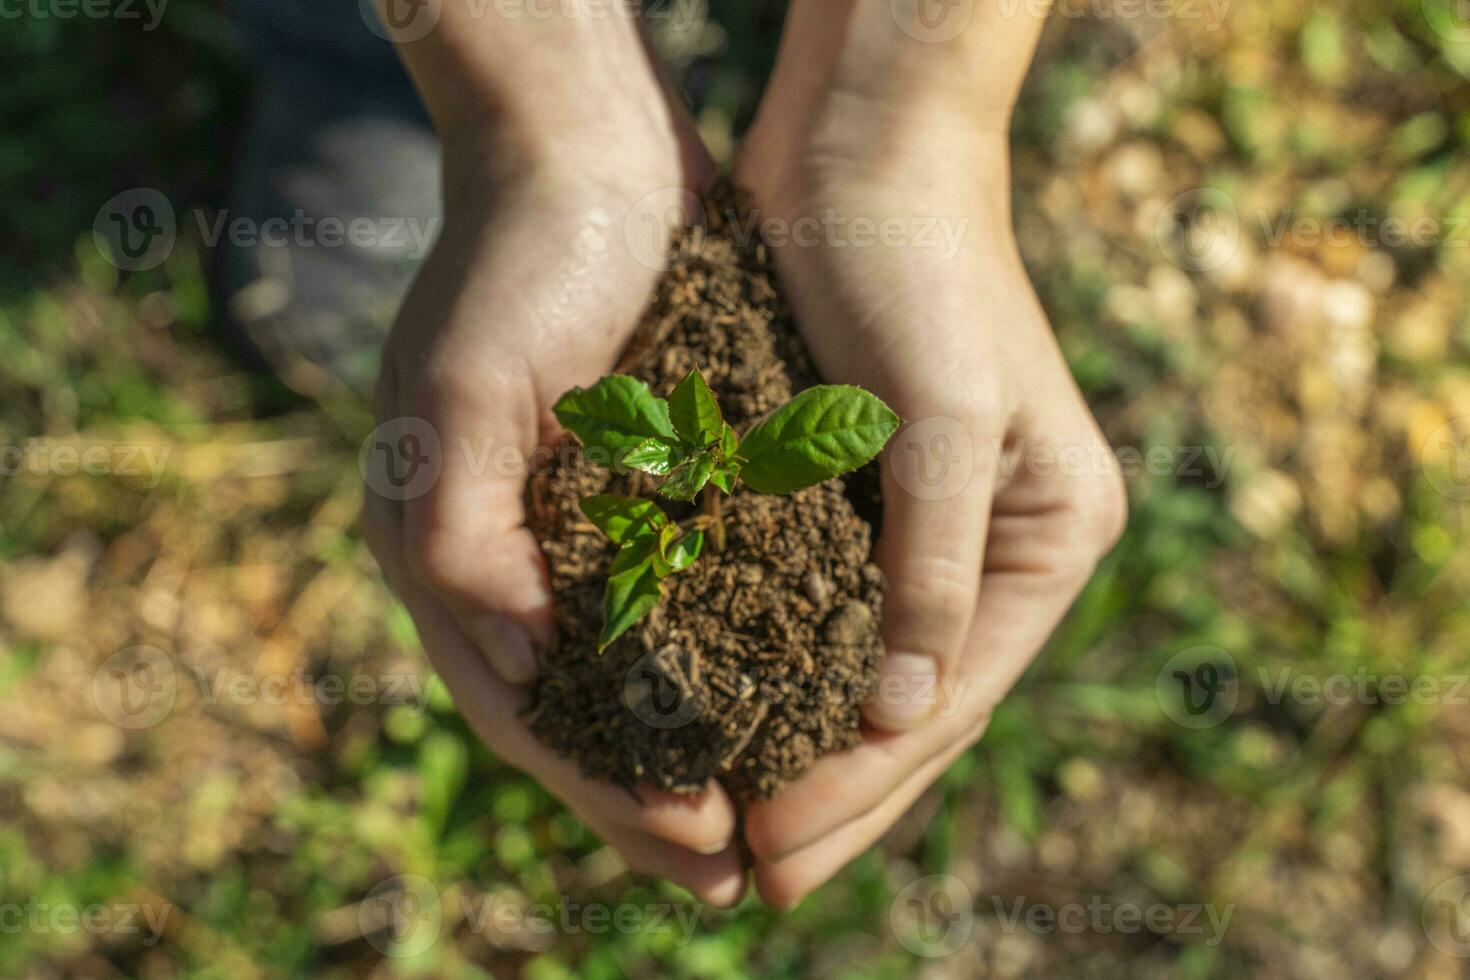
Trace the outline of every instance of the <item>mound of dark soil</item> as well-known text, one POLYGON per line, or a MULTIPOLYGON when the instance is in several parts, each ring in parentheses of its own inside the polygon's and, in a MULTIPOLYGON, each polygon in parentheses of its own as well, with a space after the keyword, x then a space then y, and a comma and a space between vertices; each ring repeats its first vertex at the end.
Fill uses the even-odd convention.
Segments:
MULTIPOLYGON (((534 478, 528 490, 530 523, 545 551, 556 596, 558 639, 534 691, 528 717, 539 737, 580 764, 586 774, 630 787, 644 783, 677 792, 698 792, 713 775, 739 800, 773 795, 821 755, 859 742, 860 706, 871 692, 881 648, 878 629, 883 587, 881 573, 869 560, 873 528, 854 504, 874 518, 879 512, 874 468, 784 497, 761 496, 741 486, 724 504, 727 544, 668 581, 666 597, 650 615, 599 655, 596 651, 606 574, 615 549, 576 507, 580 498, 606 492, 650 496, 653 487, 638 473, 618 477, 586 463, 570 440, 549 472, 534 478)), ((778 296, 764 245, 739 246, 729 224, 736 199, 724 187, 710 197, 706 226, 688 232, 618 370, 642 379, 663 397, 695 366, 702 371, 737 432, 818 380, 786 306, 778 296)), ((683 518, 693 510, 659 499, 672 518, 683 518)))

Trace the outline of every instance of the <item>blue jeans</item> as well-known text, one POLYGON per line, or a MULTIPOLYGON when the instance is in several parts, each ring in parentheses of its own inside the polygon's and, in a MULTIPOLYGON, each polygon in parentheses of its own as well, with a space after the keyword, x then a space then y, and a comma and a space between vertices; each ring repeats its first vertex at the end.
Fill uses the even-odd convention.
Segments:
POLYGON ((395 114, 424 116, 421 104, 391 43, 369 29, 365 16, 371 16, 371 0, 232 0, 252 53, 263 72, 284 64, 313 64, 325 70, 358 78, 378 97, 389 101, 383 108, 395 114))

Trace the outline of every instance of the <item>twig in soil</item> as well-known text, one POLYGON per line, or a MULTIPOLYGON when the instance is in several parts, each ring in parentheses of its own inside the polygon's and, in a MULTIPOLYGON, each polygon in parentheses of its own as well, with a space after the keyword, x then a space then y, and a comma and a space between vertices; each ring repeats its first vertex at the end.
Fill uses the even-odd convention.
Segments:
POLYGON ((711 544, 713 549, 716 553, 724 551, 726 541, 725 530, 722 513, 722 496, 718 488, 709 483, 703 491, 703 509, 710 522, 711 544))
POLYGON ((757 704, 753 720, 747 729, 731 750, 722 758, 718 766, 719 771, 728 772, 733 765, 735 760, 745 751, 768 713, 769 705, 763 701, 757 704))

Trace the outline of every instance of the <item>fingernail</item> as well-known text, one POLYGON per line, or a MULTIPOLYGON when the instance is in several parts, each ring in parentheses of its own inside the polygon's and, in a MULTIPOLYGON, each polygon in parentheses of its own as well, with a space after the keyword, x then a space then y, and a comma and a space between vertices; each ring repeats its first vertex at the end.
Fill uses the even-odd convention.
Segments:
POLYGON ((869 722, 881 728, 899 731, 908 730, 926 721, 934 712, 936 701, 937 664, 933 657, 918 654, 892 653, 880 660, 875 699, 866 706, 866 716, 869 722))
POLYGON ((493 669, 504 679, 513 684, 526 684, 535 679, 539 669, 531 638, 525 628, 498 613, 487 613, 476 621, 476 639, 489 660, 493 669))

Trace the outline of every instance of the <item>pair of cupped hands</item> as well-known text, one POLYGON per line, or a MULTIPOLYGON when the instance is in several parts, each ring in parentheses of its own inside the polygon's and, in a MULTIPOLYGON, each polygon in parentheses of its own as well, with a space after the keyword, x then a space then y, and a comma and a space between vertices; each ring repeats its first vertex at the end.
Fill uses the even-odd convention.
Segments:
POLYGON ((367 492, 364 521, 370 546, 415 621, 429 659, 475 732, 496 754, 539 780, 635 869, 671 880, 715 906, 736 904, 751 881, 768 904, 791 908, 880 838, 957 757, 980 739, 992 711, 1045 641, 1124 526, 1125 498, 1105 443, 1068 370, 1022 266, 1010 229, 1006 106, 969 113, 903 106, 830 74, 804 93, 780 88, 779 72, 732 170, 766 227, 817 229, 772 249, 799 328, 825 381, 861 385, 884 399, 906 422, 881 460, 885 516, 875 558, 888 580, 882 623, 886 654, 859 748, 824 757, 779 796, 748 805, 738 841, 735 808, 718 782, 696 798, 643 789, 637 796, 591 779, 535 739, 518 715, 537 672, 537 647, 552 641, 551 595, 542 554, 523 522, 526 468, 494 464, 509 446, 523 459, 562 436, 549 407, 563 392, 611 372, 660 274, 626 240, 627 221, 656 191, 703 189, 716 170, 692 126, 651 67, 646 81, 621 76, 608 104, 540 139, 486 125, 444 134, 446 222, 388 338, 376 401, 377 420, 425 419, 439 436, 442 469, 428 492, 401 503, 367 492), (923 455, 947 471, 915 479, 923 455), (891 233, 858 238, 864 221, 891 233), (1071 458, 1093 465, 1032 465, 1071 458))

